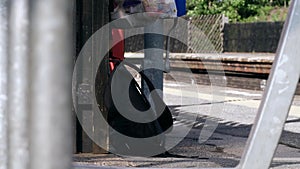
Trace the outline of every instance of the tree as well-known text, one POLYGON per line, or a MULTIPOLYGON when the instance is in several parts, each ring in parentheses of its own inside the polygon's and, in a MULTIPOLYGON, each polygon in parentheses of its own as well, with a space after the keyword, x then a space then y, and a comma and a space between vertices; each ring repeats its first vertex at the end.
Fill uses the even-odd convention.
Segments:
POLYGON ((188 0, 187 3, 187 7, 189 11, 188 14, 194 16, 192 15, 213 14, 224 14, 228 17, 231 22, 245 21, 249 18, 254 18, 261 15, 265 15, 269 12, 276 7, 281 6, 287 6, 290 0, 188 0))

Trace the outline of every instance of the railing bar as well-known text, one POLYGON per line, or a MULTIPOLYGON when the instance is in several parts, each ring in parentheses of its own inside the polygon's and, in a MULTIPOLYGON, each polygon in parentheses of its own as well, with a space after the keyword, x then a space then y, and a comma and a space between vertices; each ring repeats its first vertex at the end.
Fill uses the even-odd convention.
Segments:
POLYGON ((8 4, 7 0, 0 0, 0 53, 0 169, 7 169, 7 150, 8 152, 7 145, 7 93, 7 74, 8 74, 7 70, 8 60, 7 62, 8 57, 7 48, 7 33, 8 29, 7 27, 8 23, 7 18, 7 4, 8 4))
POLYGON ((30 49, 31 47, 30 59, 30 99, 30 169, 66 169, 71 168, 72 146, 72 139, 73 135, 71 121, 72 117, 71 104, 71 99, 72 55, 71 51, 72 45, 72 29, 71 22, 72 18, 70 5, 68 0, 32 0, 30 17, 31 21, 30 34, 30 49))
POLYGON ((29 22, 28 13, 28 0, 11 0, 9 8, 9 57, 9 67, 8 84, 9 82, 8 91, 8 139, 9 143, 8 148, 8 169, 27 169, 29 161, 28 146, 29 142, 28 131, 28 73, 28 26, 29 22))

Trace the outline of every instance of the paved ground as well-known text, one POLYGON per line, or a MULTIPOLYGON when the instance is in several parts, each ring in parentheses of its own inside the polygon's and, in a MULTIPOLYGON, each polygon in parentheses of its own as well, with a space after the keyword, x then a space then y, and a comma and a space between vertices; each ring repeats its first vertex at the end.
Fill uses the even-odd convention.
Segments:
MULTIPOLYGON (((176 116, 175 127, 179 129, 192 124, 192 128, 186 137, 182 137, 182 141, 176 146, 169 150, 169 154, 164 157, 139 158, 135 157, 122 157, 111 154, 100 155, 84 154, 78 154, 74 155, 74 164, 77 168, 107 166, 130 167, 139 167, 160 168, 164 167, 175 168, 188 168, 193 167, 212 168, 217 168, 224 167, 229 168, 234 167, 238 164, 242 154, 258 108, 262 95, 262 91, 245 90, 233 88, 223 88, 191 84, 177 83, 167 81, 164 89, 165 95, 165 99, 167 103, 176 116), (212 135, 206 141, 202 131, 208 131, 208 128, 202 128, 205 122, 213 126, 217 125, 212 135)), ((281 139, 274 159, 272 164, 272 168, 277 169, 285 169, 289 168, 296 169, 300 168, 300 111, 300 96, 295 96, 294 102, 281 139)))

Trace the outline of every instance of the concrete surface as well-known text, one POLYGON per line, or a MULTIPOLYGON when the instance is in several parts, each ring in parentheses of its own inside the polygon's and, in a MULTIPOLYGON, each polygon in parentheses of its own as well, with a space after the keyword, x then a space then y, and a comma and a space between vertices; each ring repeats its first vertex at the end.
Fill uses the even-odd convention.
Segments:
MULTIPOLYGON (((182 82, 166 81, 164 91, 165 94, 164 99, 174 113, 176 120, 174 125, 179 127, 192 124, 193 127, 188 134, 178 145, 171 149, 167 155, 163 157, 123 157, 110 154, 102 154, 98 155, 90 154, 75 154, 73 159, 75 168, 94 167, 104 166, 160 168, 189 168, 193 167, 202 168, 229 168, 234 167, 238 164, 245 147, 246 141, 256 114, 263 93, 259 91, 241 89, 189 84, 182 82), (217 124, 216 129, 208 140, 200 144, 198 139, 202 130, 208 130, 202 127, 206 120, 210 120, 217 124), (191 116, 195 116, 197 120, 191 121, 191 116), (177 116, 180 112, 180 118, 176 118, 177 116)), ((299 169, 300 167, 300 110, 300 96, 295 96, 294 102, 274 159, 271 168, 278 169, 299 169)))

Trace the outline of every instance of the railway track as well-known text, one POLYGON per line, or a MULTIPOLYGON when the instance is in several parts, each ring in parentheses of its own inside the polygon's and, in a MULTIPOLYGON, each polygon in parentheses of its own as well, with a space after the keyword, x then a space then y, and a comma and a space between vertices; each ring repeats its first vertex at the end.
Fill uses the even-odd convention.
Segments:
MULTIPOLYGON (((192 81, 199 84, 211 85, 210 77, 212 74, 214 78, 226 78, 226 86, 231 87, 246 89, 257 90, 263 90, 267 82, 268 76, 271 70, 272 65, 275 55, 271 53, 242 53, 202 54, 176 53, 172 53, 170 56, 170 63, 172 74, 177 80, 188 82, 192 81), (193 74, 193 79, 191 79, 191 71, 193 74)), ((133 63, 137 64, 141 64, 143 56, 143 53, 127 53, 125 57, 133 63)), ((300 95, 300 86, 298 83, 296 94, 300 95)), ((165 78, 168 80, 174 79, 166 74, 165 78)))

